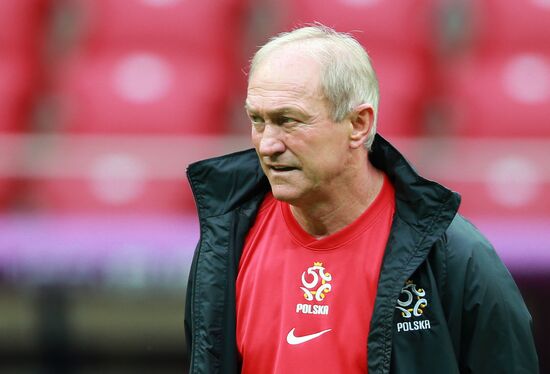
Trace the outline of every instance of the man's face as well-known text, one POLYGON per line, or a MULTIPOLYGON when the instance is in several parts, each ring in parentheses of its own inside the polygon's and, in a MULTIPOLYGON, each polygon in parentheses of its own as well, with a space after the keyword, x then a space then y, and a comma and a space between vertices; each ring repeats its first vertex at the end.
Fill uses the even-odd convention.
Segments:
POLYGON ((352 127, 348 119, 337 124, 331 119, 328 104, 319 87, 320 66, 313 58, 297 46, 286 46, 281 50, 275 51, 260 64, 250 78, 246 103, 247 112, 252 122, 252 140, 264 172, 268 178, 275 198, 298 206, 317 203, 338 191, 346 180, 346 167, 350 161, 349 137, 352 127))

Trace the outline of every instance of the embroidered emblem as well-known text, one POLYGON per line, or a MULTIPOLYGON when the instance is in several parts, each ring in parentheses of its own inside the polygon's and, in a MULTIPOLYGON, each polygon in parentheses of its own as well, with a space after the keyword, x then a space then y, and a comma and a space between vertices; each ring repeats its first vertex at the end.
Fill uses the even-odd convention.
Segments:
POLYGON ((425 290, 416 286, 410 279, 406 283, 405 287, 402 288, 400 295, 398 299, 396 308, 400 310, 403 317, 406 318, 410 318, 413 316, 417 317, 421 316, 424 312, 424 308, 426 308, 428 304, 426 298, 425 299, 426 294, 425 290))
POLYGON ((423 316, 428 303, 427 299, 426 292, 423 288, 417 288, 416 284, 409 280, 408 280, 402 289, 398 298, 396 308, 401 312, 401 316, 407 320, 403 322, 399 322, 396 324, 397 332, 403 332, 419 330, 427 330, 431 329, 431 324, 429 319, 425 318, 419 319, 412 321, 410 319, 423 316))
POLYGON ((316 300, 317 301, 323 301, 327 293, 331 291, 332 287, 329 282, 332 280, 332 275, 326 271, 321 262, 314 262, 313 266, 304 271, 301 278, 303 287, 300 287, 304 294, 304 298, 308 301, 316 300))

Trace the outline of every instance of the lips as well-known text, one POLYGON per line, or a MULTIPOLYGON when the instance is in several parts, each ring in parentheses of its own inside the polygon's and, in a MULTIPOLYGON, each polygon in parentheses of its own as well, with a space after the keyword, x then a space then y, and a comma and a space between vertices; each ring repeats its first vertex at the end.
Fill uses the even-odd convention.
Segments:
POLYGON ((273 174, 284 173, 290 172, 296 170, 298 170, 298 168, 294 166, 283 164, 265 164, 266 168, 273 174))
POLYGON ((277 172, 284 172, 289 171, 296 170, 296 168, 291 166, 281 165, 268 165, 269 169, 270 169, 277 172))

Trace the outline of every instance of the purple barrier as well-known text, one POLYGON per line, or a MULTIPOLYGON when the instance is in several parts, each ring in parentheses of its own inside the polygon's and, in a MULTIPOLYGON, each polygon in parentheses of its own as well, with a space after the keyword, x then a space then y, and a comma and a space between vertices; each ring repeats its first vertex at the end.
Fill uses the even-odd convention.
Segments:
POLYGON ((27 280, 40 283, 54 281, 74 282, 78 283, 94 281, 113 283, 124 283, 137 286, 161 283, 167 283, 177 286, 184 284, 199 232, 197 220, 192 216, 172 217, 128 216, 121 217, 101 216, 5 216, 0 218, 0 272, 9 280, 27 280))
MULTIPOLYGON (((43 283, 59 281, 77 284, 95 282, 136 287, 160 284, 166 286, 184 286, 199 231, 197 219, 191 216, 172 217, 130 216, 2 216, 0 220, 0 273, 7 281, 20 282, 43 283)), ((550 272, 550 219, 527 219, 514 221, 485 217, 472 220, 488 237, 505 263, 516 273, 550 272)))
POLYGON ((513 272, 530 274, 535 272, 537 273, 550 274, 550 217, 531 218, 527 218, 519 220, 514 220, 498 218, 486 218, 474 219, 473 222, 489 239, 502 259, 513 272))

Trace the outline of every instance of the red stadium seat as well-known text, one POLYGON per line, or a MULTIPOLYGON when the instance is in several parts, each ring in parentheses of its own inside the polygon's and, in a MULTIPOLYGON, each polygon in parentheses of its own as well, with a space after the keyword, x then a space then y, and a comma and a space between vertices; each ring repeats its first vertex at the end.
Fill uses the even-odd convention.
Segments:
POLYGON ((115 178, 111 180, 69 179, 65 178, 59 179, 50 178, 37 180, 33 184, 36 206, 41 210, 57 214, 111 214, 115 213, 126 214, 180 214, 194 209, 190 192, 186 191, 187 185, 185 181, 172 181, 148 179, 139 182, 134 180, 125 180, 121 178, 115 178))
POLYGON ((516 219, 528 217, 546 217, 550 209, 550 195, 546 192, 550 186, 550 174, 547 163, 550 150, 545 142, 537 139, 496 139, 454 138, 447 143, 442 150, 440 144, 433 150, 425 150, 427 156, 437 153, 437 160, 431 160, 431 169, 435 179, 456 191, 462 195, 461 212, 469 217, 478 217, 489 216, 501 218, 508 217, 516 219))
POLYGON ((16 131, 24 129, 29 111, 33 84, 33 71, 28 60, 26 58, 16 55, 5 55, 0 57, 0 133, 16 131))
POLYGON ((383 0, 332 0, 326 1, 304 0, 287 0, 283 4, 287 19, 285 28, 305 23, 320 22, 341 31, 351 32, 366 48, 369 52, 389 49, 393 50, 400 49, 427 50, 431 49, 433 42, 434 10, 435 0, 403 0, 397 4, 391 1, 383 0))
MULTIPOLYGON (((195 208, 188 182, 185 177, 185 166, 197 160, 243 148, 249 141, 245 138, 206 136, 168 135, 164 136, 96 134, 76 135, 63 133, 55 135, 37 137, 32 145, 37 149, 40 156, 28 160, 32 163, 27 169, 33 176, 29 189, 29 205, 49 213, 76 213, 173 214, 193 213, 195 208)), ((2 169, 2 162, 0 158, 0 172, 2 169)))
POLYGON ((172 176, 160 175, 145 155, 137 153, 113 152, 111 153, 99 153, 89 158, 78 158, 82 169, 80 173, 66 172, 64 174, 54 173, 50 176, 45 175, 32 181, 31 192, 37 209, 57 214, 109 214, 113 213, 130 214, 177 214, 194 209, 194 205, 188 184, 184 179, 183 172, 179 178, 172 176))
POLYGON ((229 84, 225 68, 220 62, 167 52, 156 49, 129 51, 121 50, 92 55, 82 56, 69 62, 61 75, 58 90, 60 96, 61 115, 60 122, 62 130, 77 132, 129 133, 158 133, 212 134, 223 133, 229 122, 227 118, 229 84))
POLYGON ((473 59, 448 70, 446 85, 451 105, 451 125, 455 132, 460 135, 491 137, 550 137, 550 53, 543 54, 526 52, 521 54, 497 55, 473 59))
POLYGON ((87 17, 87 39, 91 47, 103 49, 108 48, 140 48, 154 46, 167 46, 191 55, 200 54, 205 54, 213 56, 230 56, 239 45, 240 28, 244 25, 243 14, 243 0, 203 0, 199 1, 179 0, 136 0, 130 1, 108 0, 80 0, 87 17))
POLYGON ((60 100, 60 129, 73 132, 134 133, 160 134, 164 133, 209 134, 224 133, 230 125, 229 114, 234 86, 243 82, 244 78, 240 79, 237 58, 241 44, 240 30, 243 26, 242 0, 203 1, 171 0, 134 0, 129 2, 116 0, 77 0, 83 14, 84 36, 77 51, 65 61, 56 76, 54 89, 60 100))
POLYGON ((473 19, 475 46, 484 52, 504 50, 549 50, 550 30, 550 1, 544 0, 506 1, 502 0, 476 0, 471 2, 471 10, 473 19))
MULTIPOLYGON (((544 192, 550 187, 549 183, 539 183, 532 185, 519 185, 513 182, 507 183, 496 183, 492 181, 485 180, 473 181, 464 180, 460 181, 452 181, 440 180, 439 182, 460 193, 462 197, 460 212, 468 217, 484 217, 489 216, 503 218, 507 217, 518 219, 526 217, 543 217, 547 216, 550 209, 550 200, 544 192), (522 191, 527 190, 526 194, 519 195, 517 191, 522 191)), ((517 178, 516 182, 523 183, 517 178)))
POLYGON ((0 212, 2 212, 8 208, 11 204, 20 184, 19 175, 17 174, 21 172, 23 158, 23 152, 24 148, 21 136, 17 134, 1 133, 0 131, 0 212))
POLYGON ((32 51, 36 50, 39 45, 39 36, 43 35, 47 11, 46 7, 49 1, 45 0, 17 0, 15 1, 0 1, 0 51, 8 52, 12 54, 17 53, 27 54, 31 52, 33 58, 35 56, 32 51))
POLYGON ((550 157, 550 150, 547 139, 511 138, 482 138, 450 136, 446 137, 396 139, 398 146, 413 160, 415 165, 428 178, 439 182, 462 195, 461 210, 467 217, 486 217, 519 219, 530 217, 547 217, 550 210, 550 194, 546 193, 550 187, 550 169, 547 161, 550 157))
POLYGON ((25 130, 29 118, 38 69, 38 58, 45 29, 45 22, 47 18, 47 0, 18 0, 16 1, 0 1, 0 211, 4 211, 12 204, 20 184, 20 176, 16 175, 21 166, 22 158, 22 148, 18 136, 13 133, 25 130))
POLYGON ((12 182, 3 178, 0 178, 0 212, 3 212, 8 204, 13 187, 12 182))
POLYGON ((423 128, 421 124, 424 120, 426 100, 430 92, 430 77, 429 72, 424 61, 415 54, 402 53, 373 55, 373 63, 378 76, 380 88, 380 98, 377 130, 384 136, 417 136, 422 134, 423 128))
POLYGON ((18 183, 14 178, 4 177, 6 176, 0 176, 0 214, 2 214, 9 210, 14 204, 14 202, 18 188, 17 189, 18 183))

